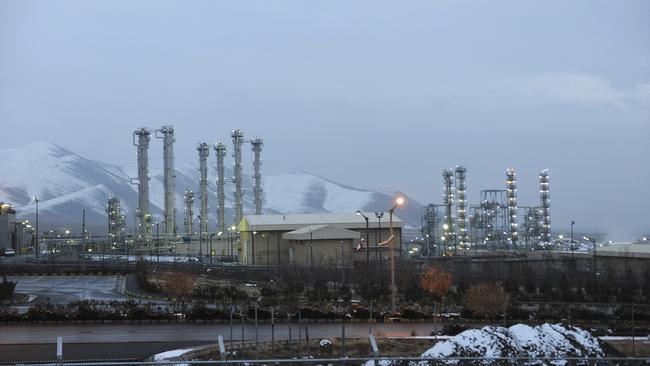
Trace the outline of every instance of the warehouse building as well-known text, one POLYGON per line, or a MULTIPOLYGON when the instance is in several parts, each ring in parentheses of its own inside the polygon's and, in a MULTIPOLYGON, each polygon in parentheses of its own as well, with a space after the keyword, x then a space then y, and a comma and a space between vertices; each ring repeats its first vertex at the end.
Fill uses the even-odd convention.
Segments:
MULTIPOLYGON (((324 267, 350 267, 359 262, 371 262, 388 260, 390 254, 388 241, 390 234, 388 213, 379 219, 374 212, 361 214, 349 213, 336 213, 277 215, 246 215, 239 224, 240 240, 237 250, 240 263, 246 265, 278 265, 324 267), (385 242, 383 246, 377 246, 381 242, 385 242), (365 245, 368 240, 370 245, 365 245)), ((402 245, 402 231, 403 221, 393 215, 394 243, 395 255, 400 256, 402 245)))

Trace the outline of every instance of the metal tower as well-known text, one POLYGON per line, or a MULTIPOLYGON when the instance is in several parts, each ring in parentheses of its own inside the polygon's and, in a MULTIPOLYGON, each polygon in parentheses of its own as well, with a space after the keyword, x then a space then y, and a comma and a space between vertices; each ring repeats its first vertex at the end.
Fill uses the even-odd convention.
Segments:
POLYGON ((255 138, 250 141, 252 150, 254 154, 254 159, 253 163, 254 169, 254 188, 255 210, 255 215, 262 215, 262 187, 261 164, 262 166, 261 157, 261 153, 263 144, 263 140, 260 138, 255 138))
POLYGON ((455 170, 456 207, 457 213, 458 242, 461 249, 467 249, 469 245, 469 242, 467 234, 467 223, 466 200, 466 167, 458 166, 455 170))
POLYGON ((539 175, 540 191, 541 231, 540 241, 542 245, 549 245, 551 241, 550 212, 550 199, 549 182, 548 169, 546 169, 541 171, 539 175))
POLYGON ((172 240, 175 238, 177 229, 176 226, 175 188, 174 156, 173 151, 173 143, 175 142, 173 126, 162 126, 161 129, 156 131, 156 138, 163 138, 164 191, 164 208, 165 236, 166 240, 172 240), (159 131, 163 135, 161 136, 157 135, 159 131))
POLYGON ((483 226, 483 242, 487 249, 505 249, 509 237, 507 225, 508 220, 507 215, 507 207, 506 190, 481 190, 481 204, 480 202, 481 219, 483 226))
POLYGON ((233 183, 235 184, 234 201, 234 224, 238 226, 243 216, 243 176, 242 153, 241 147, 244 142, 244 136, 242 130, 236 129, 231 134, 233 145, 234 169, 233 183))
POLYGON ((539 242, 541 234, 541 211, 539 207, 524 207, 520 207, 523 211, 524 209, 522 234, 524 235, 525 244, 527 248, 536 248, 539 242))
POLYGON ((438 224, 441 218, 439 211, 439 207, 443 205, 435 204, 430 204, 422 207, 421 224, 421 234, 426 246, 423 254, 427 256, 434 255, 439 255, 439 251, 436 244, 438 242, 437 235, 439 235, 438 228, 438 224), (433 251, 431 247, 433 244, 433 251))
POLYGON ((108 217, 108 225, 109 239, 112 245, 124 243, 125 235, 125 216, 122 211, 121 206, 120 199, 111 195, 108 199, 108 204, 106 210, 108 217))
POLYGON ((453 185, 454 171, 451 169, 445 169, 443 172, 444 192, 443 197, 443 203, 445 206, 445 211, 443 227, 443 253, 447 255, 447 248, 453 243, 455 243, 454 225, 452 209, 454 200, 453 191, 453 185))
POLYGON ((225 174, 224 159, 226 155, 226 145, 222 143, 214 143, 214 149, 216 153, 217 161, 216 170, 217 168, 217 198, 218 202, 217 209, 217 218, 218 232, 224 233, 226 232, 225 215, 225 174))
POLYGON ((193 211, 194 195, 193 191, 185 191, 184 198, 185 209, 184 210, 185 215, 184 224, 184 236, 187 238, 191 238, 192 234, 193 226, 193 211))
POLYGON ((139 226, 138 230, 139 235, 139 239, 150 244, 152 232, 152 220, 149 208, 149 182, 148 151, 151 132, 146 128, 140 128, 134 131, 133 138, 133 143, 137 148, 138 178, 137 177, 138 193, 138 209, 135 213, 139 219, 139 226), (138 142, 135 141, 137 135, 138 142))
POLYGON ((516 174, 514 169, 506 169, 506 178, 507 176, 506 184, 508 212, 509 223, 510 241, 512 249, 517 249, 518 243, 518 230, 517 207, 517 197, 516 174))
POLYGON ((199 236, 202 237, 207 233, 208 227, 208 203, 207 186, 208 182, 207 177, 207 159, 209 155, 209 147, 207 143, 200 143, 197 148, 199 155, 199 169, 200 173, 199 192, 200 208, 199 231, 199 236))

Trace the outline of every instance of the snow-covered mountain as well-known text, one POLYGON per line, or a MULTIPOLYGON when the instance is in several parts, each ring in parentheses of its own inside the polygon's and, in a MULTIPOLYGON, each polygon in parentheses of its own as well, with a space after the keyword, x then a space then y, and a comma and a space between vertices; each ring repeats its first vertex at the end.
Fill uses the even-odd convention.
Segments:
MULTIPOLYGON (((122 207, 127 215, 127 225, 131 226, 134 220, 133 213, 137 206, 137 186, 130 183, 132 177, 137 176, 135 167, 123 167, 87 159, 52 143, 38 142, 17 148, 0 150, 0 200, 16 206, 19 217, 33 218, 35 209, 33 195, 39 198, 39 221, 43 227, 72 227, 81 225, 82 209, 86 208, 86 222, 89 228, 104 232, 107 220, 105 210, 108 196, 113 195, 121 199, 122 207)), ((366 211, 385 211, 390 207, 394 194, 350 187, 306 172, 263 176, 264 213, 354 212, 358 209, 366 211)), ((198 192, 199 173, 195 165, 186 164, 176 167, 176 203, 178 215, 177 228, 182 232, 183 196, 186 189, 195 191, 195 212, 198 212, 198 192)), ((154 217, 162 217, 163 202, 163 171, 151 169, 150 194, 151 210, 154 217)), ((419 226, 420 204, 407 197, 407 205, 397 215, 414 228, 419 226)), ((209 191, 210 221, 213 225, 216 217, 215 171, 211 169, 209 173, 209 191)), ((245 176, 245 213, 253 212, 252 179, 245 176)), ((233 199, 231 182, 226 183, 226 207, 232 207, 233 199)), ((227 217, 232 217, 232 209, 227 209, 227 217)), ((232 176, 232 172, 228 170, 226 176, 232 176)))

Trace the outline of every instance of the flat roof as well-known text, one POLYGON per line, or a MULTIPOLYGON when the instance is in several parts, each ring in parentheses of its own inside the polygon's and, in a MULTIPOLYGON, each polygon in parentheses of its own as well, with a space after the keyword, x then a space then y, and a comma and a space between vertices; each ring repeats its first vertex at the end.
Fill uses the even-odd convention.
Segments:
POLYGON ((344 239, 359 239, 361 234, 358 232, 328 225, 310 225, 283 234, 282 237, 288 240, 297 240, 301 241, 312 240, 321 240, 344 239))
MULTIPOLYGON (((366 229, 366 222, 363 216, 353 213, 315 213, 313 214, 259 215, 245 215, 243 219, 247 222, 249 230, 262 231, 291 231, 312 225, 327 225, 339 228, 348 229, 366 229)), ((378 219, 374 212, 363 212, 368 218, 368 227, 373 229, 378 227, 389 228, 389 215, 386 211, 382 218, 378 219)), ((393 226, 400 229, 403 225, 403 221, 393 214, 393 226)))
POLYGON ((613 244, 597 248, 596 255, 601 256, 631 257, 640 258, 650 258, 650 244, 636 243, 631 243, 627 244, 613 244))

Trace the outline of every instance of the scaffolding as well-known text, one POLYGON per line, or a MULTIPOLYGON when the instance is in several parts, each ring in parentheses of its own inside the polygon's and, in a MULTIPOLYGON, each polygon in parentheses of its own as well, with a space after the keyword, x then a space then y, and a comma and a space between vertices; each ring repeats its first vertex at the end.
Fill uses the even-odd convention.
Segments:
POLYGON ((146 128, 140 128, 134 131, 133 138, 133 145, 137 147, 138 178, 137 178, 138 192, 138 208, 136 212, 136 216, 139 222, 137 229, 138 235, 138 240, 148 245, 151 243, 152 231, 152 219, 149 207, 149 169, 148 152, 151 132, 146 128))
POLYGON ((243 176, 242 153, 242 145, 244 142, 244 135, 242 131, 236 128, 231 134, 233 145, 233 152, 234 162, 233 173, 234 173, 232 182, 234 183, 234 219, 235 225, 238 225, 243 217, 243 198, 244 194, 243 187, 243 176))
POLYGON ((255 215, 262 215, 262 204, 263 200, 262 195, 262 182, 261 167, 262 163, 261 158, 261 153, 263 145, 263 140, 260 138, 255 138, 250 141, 252 150, 254 154, 254 160, 253 162, 254 172, 253 176, 254 180, 254 189, 255 211, 255 215))
POLYGON ((467 168, 458 165, 455 170, 455 187, 456 191, 455 200, 456 204, 457 224, 458 245, 462 251, 469 249, 469 245, 467 231, 467 222, 466 199, 466 176, 467 168))
POLYGON ((482 225, 482 243, 486 249, 490 250, 507 249, 508 237, 508 226, 506 190, 481 190, 481 199, 479 207, 480 209, 476 220, 482 225))
POLYGON ((542 228, 541 223, 541 211, 540 207, 533 207, 523 206, 519 207, 523 212, 523 216, 522 233, 525 245, 527 249, 538 248, 540 241, 542 228))
POLYGON ((443 194, 443 203, 445 207, 444 224, 443 222, 442 249, 443 255, 448 255, 450 246, 454 246, 454 253, 457 253, 456 235, 454 229, 454 220, 453 211, 454 197, 453 188, 454 170, 450 169, 445 169, 443 172, 444 193, 443 194))
POLYGON ((197 148, 199 156, 199 169, 200 173, 199 190, 200 211, 199 224, 199 235, 202 239, 206 234, 208 230, 208 202, 207 187, 208 183, 207 174, 207 159, 209 155, 209 147, 207 143, 200 143, 197 148))
POLYGON ((549 180, 548 169, 540 171, 539 177, 540 191, 541 229, 541 233, 540 241, 543 246, 551 245, 551 237, 550 204, 550 199, 549 180))
POLYGON ((125 215, 121 208, 121 203, 119 197, 109 196, 106 210, 108 218, 108 227, 109 239, 112 246, 120 245, 125 243, 126 234, 125 232, 126 222, 125 215))
POLYGON ((508 226, 510 235, 509 240, 511 249, 516 250, 518 247, 518 232, 517 209, 517 197, 516 174, 514 169, 506 169, 506 184, 508 212, 508 226))
POLYGON ((166 241, 172 241, 176 236, 177 229, 176 226, 175 188, 174 156, 173 149, 173 145, 175 141, 174 134, 174 128, 171 126, 162 126, 160 130, 156 130, 156 138, 163 138, 163 162, 164 184, 164 221, 165 225, 164 232, 166 241), (159 131, 162 136, 157 135, 159 131))
POLYGON ((184 211, 185 215, 184 222, 184 237, 188 240, 187 238, 191 238, 193 234, 193 219, 194 221, 193 212, 194 195, 193 191, 185 191, 184 198, 184 203, 185 207, 184 211))
POLYGON ((440 211, 440 208, 445 205, 435 204, 430 204, 422 207, 421 220, 421 234, 425 244, 423 255, 428 256, 439 256, 441 253, 438 243, 438 236, 441 235, 439 228, 439 224, 443 216, 440 211))
POLYGON ((213 147, 215 151, 217 160, 216 168, 217 172, 217 179, 216 183, 217 187, 217 218, 218 232, 224 233, 226 232, 225 213, 225 172, 224 159, 226 155, 226 145, 222 143, 216 143, 213 147))

